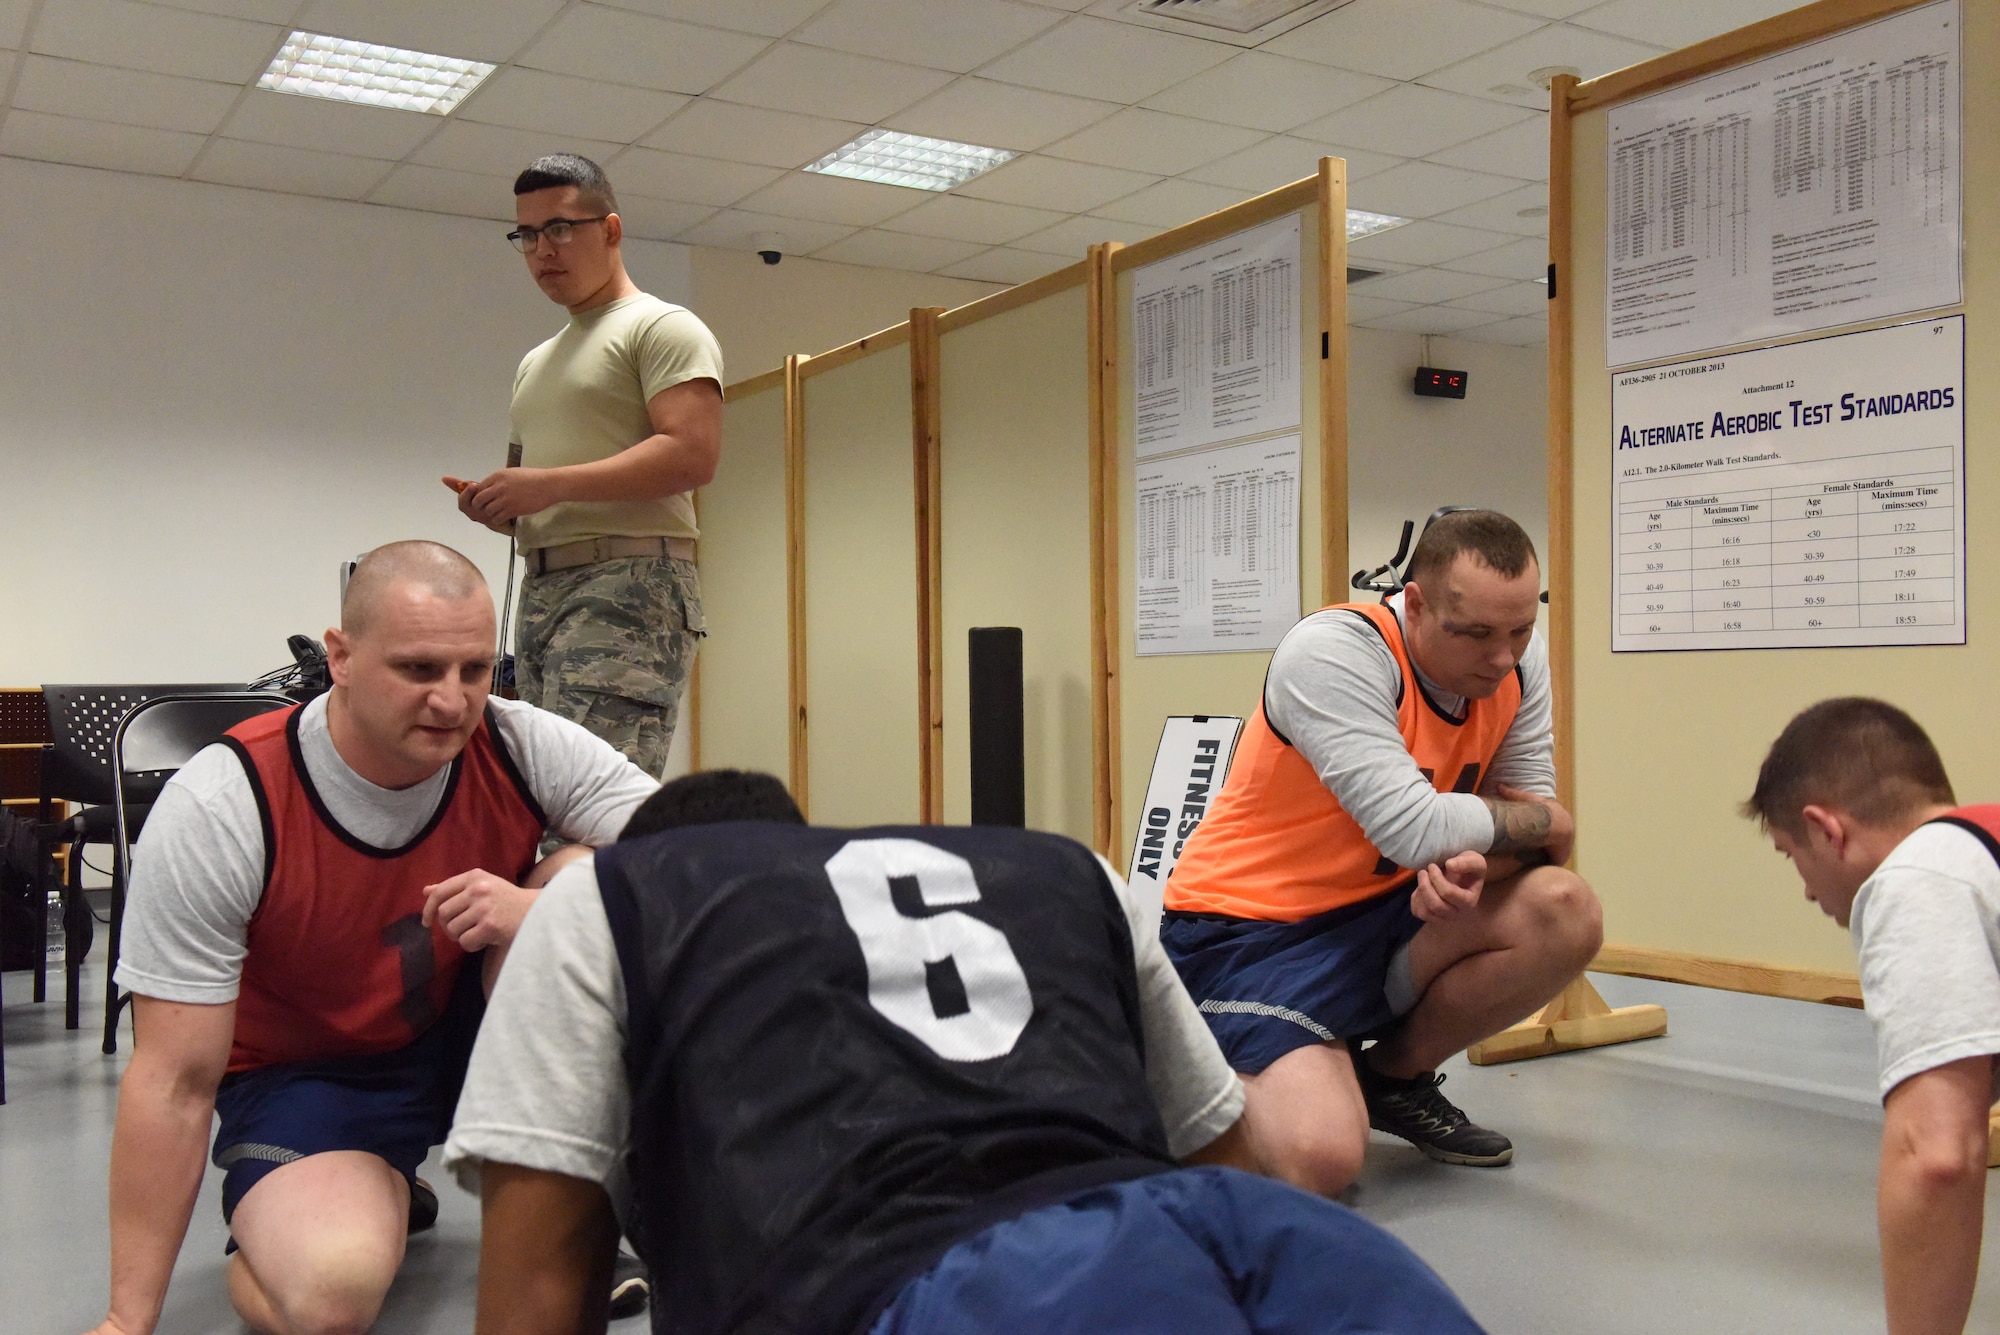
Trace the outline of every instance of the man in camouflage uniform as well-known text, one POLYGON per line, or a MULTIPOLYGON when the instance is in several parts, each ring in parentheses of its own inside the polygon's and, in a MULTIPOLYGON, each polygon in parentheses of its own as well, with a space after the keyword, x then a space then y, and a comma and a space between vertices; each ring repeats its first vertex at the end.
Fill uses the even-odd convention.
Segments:
POLYGON ((542 292, 570 312, 567 327, 526 355, 516 376, 510 414, 515 463, 473 483, 446 477, 467 516, 514 537, 527 568, 517 619, 516 679, 518 698, 581 723, 656 777, 666 765, 680 702, 704 625, 694 554, 696 531, 691 492, 712 479, 720 454, 722 360, 716 340, 694 314, 641 292, 627 275, 621 255, 622 226, 609 182, 589 160, 563 153, 537 160, 514 182, 519 229, 509 234, 542 292))

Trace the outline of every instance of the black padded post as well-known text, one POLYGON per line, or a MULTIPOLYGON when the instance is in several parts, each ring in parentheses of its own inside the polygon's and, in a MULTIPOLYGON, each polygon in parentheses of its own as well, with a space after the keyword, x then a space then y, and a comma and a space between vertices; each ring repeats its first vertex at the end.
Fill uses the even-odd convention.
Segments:
POLYGON ((1025 827, 1025 785, 1022 632, 1019 627, 982 627, 968 630, 969 715, 971 824, 1025 827))

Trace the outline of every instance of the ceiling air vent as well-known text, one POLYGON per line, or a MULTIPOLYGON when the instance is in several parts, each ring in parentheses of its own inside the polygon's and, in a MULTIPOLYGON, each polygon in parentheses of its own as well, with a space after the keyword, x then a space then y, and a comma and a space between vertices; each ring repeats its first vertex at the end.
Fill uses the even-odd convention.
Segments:
POLYGON ((1088 10, 1093 14, 1240 46, 1253 46, 1345 4, 1351 0, 1100 0, 1088 10))

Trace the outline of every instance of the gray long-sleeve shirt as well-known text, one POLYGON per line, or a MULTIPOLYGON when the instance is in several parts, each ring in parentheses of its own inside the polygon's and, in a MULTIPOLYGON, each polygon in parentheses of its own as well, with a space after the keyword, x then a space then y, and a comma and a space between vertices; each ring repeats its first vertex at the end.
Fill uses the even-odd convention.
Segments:
MULTIPOLYGON (((1464 851, 1487 851, 1496 833, 1491 811, 1477 794, 1439 793, 1423 775, 1401 737, 1397 724, 1398 663, 1374 628, 1349 612, 1322 611, 1306 617, 1289 631, 1274 654, 1265 688, 1266 717, 1274 729, 1290 740, 1377 849, 1402 867, 1421 867, 1464 851)), ((1550 685, 1546 641, 1537 631, 1520 664, 1523 689, 1519 710, 1479 788, 1489 794, 1502 784, 1552 798, 1555 793, 1550 685)), ((1443 711, 1462 717, 1467 701, 1430 683, 1418 670, 1421 687, 1443 711)), ((1389 602, 1400 623, 1404 616, 1401 594, 1389 602)))

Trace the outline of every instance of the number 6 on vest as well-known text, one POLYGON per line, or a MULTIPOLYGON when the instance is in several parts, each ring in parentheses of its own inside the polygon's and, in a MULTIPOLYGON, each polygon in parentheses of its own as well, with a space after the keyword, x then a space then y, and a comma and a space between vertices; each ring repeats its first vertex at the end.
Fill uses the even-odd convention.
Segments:
POLYGON ((1027 979, 1004 934, 992 926, 957 910, 909 917, 895 907, 892 880, 914 881, 918 897, 926 908, 977 902, 981 898, 971 865, 965 859, 928 844, 903 838, 850 841, 825 866, 848 925, 857 937, 868 970, 870 1003, 878 1012, 948 1061, 973 1062, 1001 1057, 1012 1050, 1034 1011, 1027 979))

